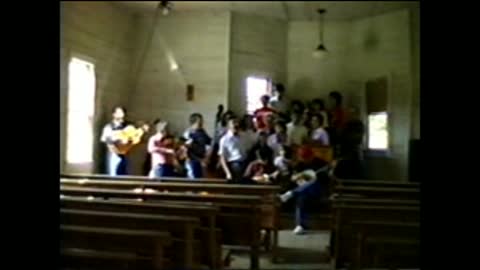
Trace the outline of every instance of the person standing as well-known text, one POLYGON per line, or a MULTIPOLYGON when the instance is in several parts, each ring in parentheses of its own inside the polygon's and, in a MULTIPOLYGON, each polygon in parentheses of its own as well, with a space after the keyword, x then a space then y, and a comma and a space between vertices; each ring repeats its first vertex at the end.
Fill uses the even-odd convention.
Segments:
POLYGON ((276 83, 273 93, 273 97, 270 99, 269 104, 280 117, 284 119, 284 120, 288 118, 288 110, 289 102, 285 96, 285 88, 283 84, 279 83, 277 85, 276 83))
POLYGON ((334 91, 329 94, 330 112, 329 110, 330 116, 330 122, 329 127, 330 125, 331 133, 332 145, 336 145, 340 143, 340 139, 342 135, 343 130, 345 126, 348 121, 348 117, 347 112, 345 108, 343 108, 343 97, 338 91, 334 91))
POLYGON ((241 131, 243 132, 247 140, 247 147, 246 145, 247 152, 250 152, 256 143, 258 139, 258 134, 256 133, 252 115, 245 114, 243 117, 240 124, 241 131))
POLYGON ((199 113, 193 113, 190 117, 190 127, 184 132, 183 136, 186 140, 185 145, 188 147, 186 164, 187 176, 191 179, 202 178, 204 174, 203 172, 207 162, 206 162, 208 154, 212 140, 203 127, 203 116, 199 113))
POLYGON ((267 142, 268 146, 272 149, 274 153, 274 157, 278 156, 281 149, 282 145, 287 144, 288 144, 288 140, 287 129, 286 124, 281 120, 277 120, 275 123, 275 133, 269 136, 267 142))
POLYGON ((324 101, 321 99, 314 99, 312 102, 312 114, 318 114, 322 115, 323 119, 324 119, 323 123, 323 127, 327 129, 328 129, 329 125, 329 120, 327 110, 326 112, 324 101))
POLYGON ((313 114, 311 118, 311 124, 310 122, 311 130, 311 142, 314 144, 318 144, 322 146, 326 146, 330 145, 329 135, 328 135, 327 131, 323 128, 323 124, 324 120, 321 114, 313 114))
POLYGON ((307 141, 308 137, 308 129, 305 127, 303 119, 303 112, 299 111, 294 111, 291 116, 292 121, 288 124, 287 125, 287 132, 288 144, 295 147, 296 146, 300 146, 302 145, 307 141))
POLYGON ((118 147, 124 144, 128 144, 128 142, 123 142, 119 141, 114 138, 114 132, 120 130, 124 129, 128 124, 125 120, 126 114, 126 109, 120 106, 116 106, 112 112, 112 118, 111 122, 105 125, 102 132, 101 138, 101 142, 105 143, 108 149, 106 160, 107 166, 106 170, 108 175, 113 176, 127 175, 128 171, 128 162, 126 154, 119 151, 118 147))
POLYGON ((240 183, 243 177, 246 164, 247 157, 246 140, 243 133, 240 132, 239 122, 237 118, 232 118, 228 120, 228 130, 226 134, 220 139, 218 156, 219 155, 221 165, 228 180, 233 183, 240 183))
POLYGON ((151 159, 152 163, 150 177, 155 178, 167 177, 171 177, 175 176, 176 155, 174 144, 174 138, 168 134, 167 123, 163 121, 157 121, 154 123, 156 131, 156 134, 151 137, 148 142, 148 151, 151 155, 151 159))
POLYGON ((275 112, 272 108, 269 107, 270 96, 266 95, 265 95, 260 98, 261 104, 262 102, 262 107, 256 110, 255 109, 254 115, 256 127, 256 131, 259 132, 264 131, 268 133, 268 132, 274 127, 270 126, 270 122, 268 121, 269 117, 272 117, 275 112))

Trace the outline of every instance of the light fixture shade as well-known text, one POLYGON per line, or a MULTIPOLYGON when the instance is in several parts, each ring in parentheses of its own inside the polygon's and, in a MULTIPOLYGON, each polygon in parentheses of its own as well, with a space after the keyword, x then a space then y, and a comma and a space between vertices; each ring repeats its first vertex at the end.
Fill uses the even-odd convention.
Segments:
POLYGON ((321 44, 317 46, 317 47, 313 52, 313 57, 320 59, 325 57, 328 53, 328 52, 323 44, 321 44))

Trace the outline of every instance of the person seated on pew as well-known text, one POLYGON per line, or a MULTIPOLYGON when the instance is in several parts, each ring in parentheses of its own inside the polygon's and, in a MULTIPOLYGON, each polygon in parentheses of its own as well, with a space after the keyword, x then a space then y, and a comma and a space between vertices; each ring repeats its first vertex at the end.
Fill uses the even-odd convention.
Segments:
POLYGON ((291 147, 287 145, 282 145, 279 154, 279 156, 275 157, 274 163, 275 171, 269 175, 269 177, 273 183, 281 185, 283 187, 288 187, 290 183, 290 179, 292 175, 294 165, 293 156, 293 152, 291 147))
POLYGON ((232 117, 228 122, 228 131, 221 139, 219 145, 219 150, 218 154, 219 156, 221 165, 224 171, 225 175, 229 182, 234 183, 240 183, 243 177, 248 155, 246 147, 247 141, 244 134, 240 131, 239 122, 236 117, 232 117))
POLYGON ((308 129, 305 127, 303 119, 303 112, 301 111, 293 111, 291 115, 291 117, 292 121, 288 124, 287 125, 287 132, 288 144, 292 146, 293 147, 302 145, 307 142, 308 138, 308 129))
POLYGON ((266 162, 263 160, 259 159, 251 162, 250 163, 247 168, 243 177, 242 183, 247 184, 270 184, 271 182, 269 177, 267 173, 268 171, 266 162))
POLYGON ((317 98, 312 101, 312 114, 318 114, 322 115, 323 119, 324 119, 323 122, 322 128, 323 127, 326 129, 328 129, 329 125, 329 121, 328 114, 326 110, 324 101, 321 99, 317 98))
POLYGON ((212 140, 203 127, 203 116, 199 113, 192 113, 189 120, 191 126, 185 131, 183 135, 186 140, 186 145, 188 149, 188 158, 185 163, 187 172, 187 175, 189 179, 202 178, 203 176, 203 172, 207 162, 207 158, 209 154, 210 145, 212 140))
POLYGON ((328 177, 329 165, 321 159, 315 159, 311 164, 302 164, 298 167, 302 170, 292 176, 291 180, 297 184, 297 187, 278 196, 282 202, 286 202, 292 198, 296 199, 295 218, 295 222, 296 226, 293 231, 294 234, 304 234, 307 227, 307 207, 312 200, 318 199, 321 194, 322 186, 328 183, 328 177))
POLYGON ((161 121, 156 123, 155 124, 156 134, 151 137, 148 142, 148 151, 151 155, 152 165, 152 171, 149 176, 156 178, 165 177, 171 177, 175 176, 175 166, 178 166, 178 162, 176 158, 175 145, 174 137, 168 134, 168 123, 165 121, 161 121))
POLYGON ((280 150, 280 155, 276 157, 274 162, 275 168, 272 168, 257 152, 257 159, 250 162, 247 168, 245 173, 243 182, 248 184, 252 184, 257 183, 261 184, 282 183, 285 179, 289 179, 291 168, 293 163, 291 159, 292 155, 291 149, 287 146, 283 145, 280 150))
MULTIPOLYGON (((305 106, 303 102, 299 100, 293 100, 290 105, 290 115, 294 112, 302 112, 302 114, 305 110, 305 106)), ((292 120, 291 118, 290 120, 292 120)))

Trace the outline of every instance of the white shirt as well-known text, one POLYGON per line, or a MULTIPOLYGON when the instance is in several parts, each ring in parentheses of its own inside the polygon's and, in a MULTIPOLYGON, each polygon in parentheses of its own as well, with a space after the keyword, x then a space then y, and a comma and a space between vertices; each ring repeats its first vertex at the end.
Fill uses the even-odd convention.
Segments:
POLYGON ((319 127, 312 132, 311 137, 312 140, 320 142, 324 145, 329 145, 329 137, 327 132, 321 127, 319 127))
POLYGON ((302 125, 295 125, 291 122, 292 123, 287 124, 287 134, 289 142, 289 144, 302 145, 304 142, 307 137, 308 139, 308 131, 306 127, 302 125))
POLYGON ((275 96, 271 98, 269 102, 269 105, 277 111, 279 112, 286 113, 287 113, 289 103, 284 95, 280 101, 278 98, 278 96, 275 96))
POLYGON ((277 156, 274 160, 274 165, 280 172, 284 173, 288 173, 289 167, 288 169, 287 161, 284 157, 280 156, 277 156))
POLYGON ((286 141, 280 141, 279 138, 278 134, 274 133, 267 138, 267 145, 273 150, 274 154, 274 156, 278 156, 282 144, 287 144, 288 146, 288 136, 287 134, 287 138, 283 139, 286 141))
POLYGON ((220 139, 219 146, 219 150, 218 154, 223 155, 227 162, 240 161, 244 161, 247 157, 247 149, 246 147, 248 143, 244 133, 240 132, 236 135, 229 131, 220 139))

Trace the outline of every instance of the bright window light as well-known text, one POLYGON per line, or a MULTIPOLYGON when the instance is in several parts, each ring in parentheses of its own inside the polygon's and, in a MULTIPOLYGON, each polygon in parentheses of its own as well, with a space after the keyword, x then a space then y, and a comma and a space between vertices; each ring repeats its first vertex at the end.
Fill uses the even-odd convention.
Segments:
POLYGON ((67 163, 74 164, 80 164, 93 162, 93 123, 95 95, 95 77, 94 64, 77 58, 72 58, 69 65, 69 77, 67 123, 67 151, 66 155, 67 163))
POLYGON ((253 77, 248 77, 247 80, 246 96, 247 98, 247 113, 252 115, 254 111, 262 107, 261 101, 260 100, 261 96, 269 94, 268 93, 269 83, 267 79, 263 78, 253 77))
POLYGON ((388 141, 389 137, 388 130, 388 114, 385 112, 380 112, 374 113, 369 114, 368 119, 368 148, 372 150, 388 150, 388 141))

